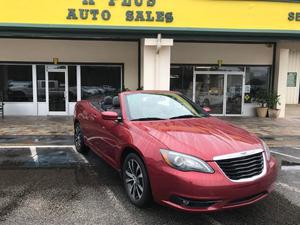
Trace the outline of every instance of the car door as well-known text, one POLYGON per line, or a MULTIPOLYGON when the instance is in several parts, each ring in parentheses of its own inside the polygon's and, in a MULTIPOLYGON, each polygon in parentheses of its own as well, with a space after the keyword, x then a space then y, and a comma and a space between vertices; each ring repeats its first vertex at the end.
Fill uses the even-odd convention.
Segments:
POLYGON ((103 149, 101 150, 105 156, 110 161, 114 164, 116 163, 116 158, 117 152, 121 150, 121 146, 122 146, 124 142, 125 130, 122 122, 114 121, 107 121, 103 120, 102 123, 102 132, 103 136, 102 141, 103 145, 103 149))
MULTIPOLYGON (((97 145, 97 148, 100 154, 104 157, 113 165, 115 165, 116 161, 116 157, 117 153, 121 150, 121 147, 124 142, 126 134, 127 134, 123 124, 121 121, 117 121, 105 120, 102 117, 97 120, 97 126, 95 126, 95 133, 96 137, 94 139, 97 145)), ((115 104, 115 107, 111 108, 110 111, 118 112, 119 116, 122 117, 119 103, 117 107, 115 104)))
POLYGON ((88 120, 87 125, 86 123, 86 128, 88 131, 88 141, 91 146, 92 146, 93 150, 101 154, 101 150, 103 147, 102 139, 104 135, 103 133, 102 124, 102 117, 101 113, 102 111, 100 107, 95 106, 95 103, 89 103, 91 104, 91 108, 89 112, 87 120, 88 120))

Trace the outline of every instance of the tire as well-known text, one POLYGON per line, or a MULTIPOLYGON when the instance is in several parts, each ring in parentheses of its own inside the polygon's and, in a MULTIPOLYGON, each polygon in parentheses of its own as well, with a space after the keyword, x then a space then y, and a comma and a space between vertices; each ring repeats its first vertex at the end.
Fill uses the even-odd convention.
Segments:
POLYGON ((75 147, 78 152, 82 154, 86 153, 88 151, 88 147, 85 145, 84 140, 84 139, 81 128, 79 123, 77 123, 75 124, 74 141, 75 147))
POLYGON ((122 176, 125 189, 127 195, 131 202, 131 203, 140 208, 146 207, 151 201, 151 191, 149 179, 144 163, 138 155, 134 153, 129 153, 126 157, 123 163, 122 170, 122 176))

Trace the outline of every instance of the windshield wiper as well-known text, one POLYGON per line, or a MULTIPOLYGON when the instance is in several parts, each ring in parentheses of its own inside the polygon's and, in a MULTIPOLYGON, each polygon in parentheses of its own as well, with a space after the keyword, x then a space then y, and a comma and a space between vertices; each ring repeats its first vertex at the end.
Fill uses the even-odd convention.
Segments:
POLYGON ((148 118, 144 118, 134 119, 130 121, 144 121, 159 120, 167 120, 163 118, 153 117, 146 117, 148 118))
POLYGON ((183 115, 179 116, 169 118, 171 119, 175 119, 188 118, 202 118, 200 116, 192 115, 183 115))

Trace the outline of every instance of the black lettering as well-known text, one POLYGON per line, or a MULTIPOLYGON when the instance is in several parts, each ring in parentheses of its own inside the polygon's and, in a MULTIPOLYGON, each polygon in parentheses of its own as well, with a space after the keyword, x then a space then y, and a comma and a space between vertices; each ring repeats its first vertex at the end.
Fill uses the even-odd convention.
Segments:
POLYGON ((80 17, 82 20, 86 20, 88 18, 89 10, 90 9, 79 9, 80 17))
POLYGON ((85 5, 95 5, 95 4, 94 0, 82 0, 82 4, 85 5))
POLYGON ((102 19, 106 21, 109 20, 110 20, 111 16, 111 14, 109 10, 103 10, 101 14, 102 19))
POLYGON ((298 12, 297 12, 295 17, 295 21, 300 21, 300 13, 298 12))
POLYGON ((136 11, 136 16, 135 21, 145 21, 145 20, 144 16, 143 11, 136 11))
POLYGON ((131 6, 131 0, 123 0, 122 5, 123 6, 131 6))
POLYGON ((115 6, 115 0, 109 0, 109 6, 115 6))
POLYGON ((146 21, 151 22, 155 21, 154 20, 154 16, 153 18, 152 13, 151 11, 146 11, 147 18, 146 21))
POLYGON ((132 11, 127 11, 126 14, 126 21, 133 21, 134 19, 134 12, 132 11))
POLYGON ((156 3, 156 0, 148 0, 147 2, 147 6, 150 7, 154 7, 156 3))
POLYGON ((97 9, 91 9, 90 12, 92 15, 92 20, 97 20, 97 16, 99 15, 99 10, 97 9))
POLYGON ((135 0, 135 5, 138 6, 142 6, 143 2, 143 0, 135 0))
POLYGON ((77 20, 78 18, 76 15, 76 9, 68 9, 68 14, 67 19, 70 20, 77 20))
POLYGON ((163 11, 157 11, 156 14, 157 16, 156 21, 159 22, 164 22, 165 16, 164 18, 165 14, 163 11))
POLYGON ((295 13, 294 12, 290 12, 288 15, 288 20, 290 21, 294 21, 295 19, 295 13))
POLYGON ((171 12, 167 12, 165 15, 166 23, 172 23, 174 20, 173 13, 171 12))

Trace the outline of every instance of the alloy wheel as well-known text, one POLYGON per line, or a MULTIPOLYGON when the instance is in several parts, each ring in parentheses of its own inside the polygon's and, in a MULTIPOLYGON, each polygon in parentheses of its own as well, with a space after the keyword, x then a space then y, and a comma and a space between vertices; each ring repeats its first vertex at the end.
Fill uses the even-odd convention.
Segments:
POLYGON ((128 160, 125 172, 125 182, 127 186, 128 193, 132 199, 136 201, 141 199, 143 195, 144 191, 144 179, 141 167, 138 162, 134 159, 129 159, 131 160, 128 160))

